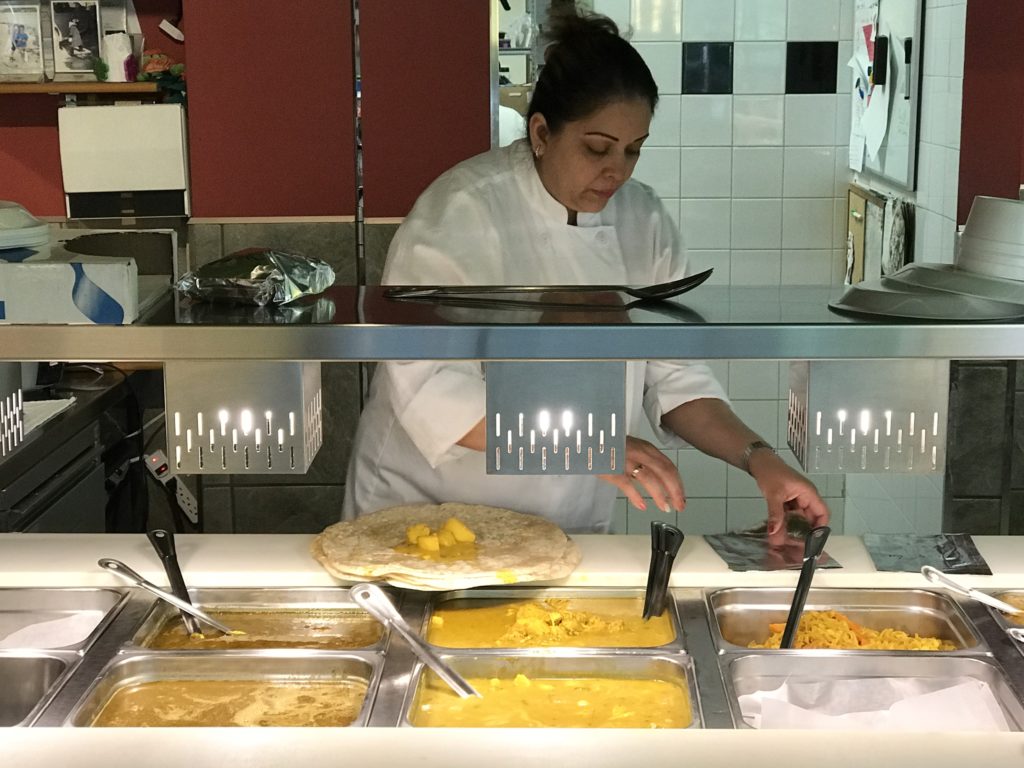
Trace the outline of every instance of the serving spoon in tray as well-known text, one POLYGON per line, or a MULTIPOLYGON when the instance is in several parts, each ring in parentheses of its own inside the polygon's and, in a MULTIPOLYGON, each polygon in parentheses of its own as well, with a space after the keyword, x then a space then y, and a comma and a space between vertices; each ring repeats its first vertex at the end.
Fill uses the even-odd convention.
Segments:
POLYGON ((226 635, 244 635, 242 631, 234 630, 211 617, 200 609, 153 584, 119 560, 108 558, 101 558, 98 562, 99 566, 118 576, 127 582, 131 583, 147 591, 226 635))
POLYGON ((482 696, 473 686, 430 649, 427 645, 407 624, 386 593, 377 586, 370 583, 358 583, 348 590, 354 602, 385 626, 389 626, 398 632, 409 645, 413 652, 462 698, 478 697, 482 696))
POLYGON ((1024 609, 1018 608, 997 598, 975 589, 967 587, 955 581, 934 567, 926 565, 921 568, 921 574, 929 581, 942 586, 957 594, 985 604, 1007 614, 1016 615, 1024 614, 1024 609))
POLYGON ((396 286, 386 289, 384 295, 389 298, 400 298, 437 299, 491 296, 506 294, 538 294, 620 292, 642 301, 661 301, 684 293, 700 285, 711 276, 713 269, 703 271, 674 281, 646 286, 606 285, 557 285, 537 286, 515 285, 468 286, 396 286))

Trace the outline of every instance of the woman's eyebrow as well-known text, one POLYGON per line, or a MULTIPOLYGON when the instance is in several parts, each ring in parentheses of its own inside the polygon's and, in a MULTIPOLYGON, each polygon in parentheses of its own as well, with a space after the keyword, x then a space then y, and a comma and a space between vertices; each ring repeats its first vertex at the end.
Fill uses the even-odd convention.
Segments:
MULTIPOLYGON (((599 136, 614 141, 619 141, 618 137, 613 135, 598 131, 591 131, 583 134, 587 136, 599 136)), ((649 137, 649 133, 635 139, 629 143, 633 143, 647 139, 649 137)))

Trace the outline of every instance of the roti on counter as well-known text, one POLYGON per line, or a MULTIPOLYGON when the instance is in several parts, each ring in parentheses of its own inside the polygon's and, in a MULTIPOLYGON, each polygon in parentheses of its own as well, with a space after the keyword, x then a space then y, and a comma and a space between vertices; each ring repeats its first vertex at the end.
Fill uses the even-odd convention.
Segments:
POLYGON ((559 579, 568 576, 578 564, 581 556, 577 546, 558 526, 538 516, 492 507, 451 502, 442 504, 412 504, 393 507, 329 526, 314 541, 311 547, 313 556, 336 578, 354 581, 385 581, 395 586, 424 590, 450 590, 479 586, 559 579), (463 547, 454 547, 450 555, 429 555, 410 545, 406 534, 412 526, 424 525, 433 531, 442 529, 453 516, 475 534, 475 541, 463 547))

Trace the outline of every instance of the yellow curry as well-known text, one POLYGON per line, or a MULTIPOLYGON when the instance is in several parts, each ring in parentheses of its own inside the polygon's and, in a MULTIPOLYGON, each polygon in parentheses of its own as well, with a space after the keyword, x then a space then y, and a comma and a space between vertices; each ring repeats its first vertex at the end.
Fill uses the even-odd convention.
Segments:
POLYGON ((463 648, 580 647, 657 647, 671 642, 675 636, 672 624, 667 613, 644 622, 642 618, 642 598, 587 598, 501 601, 486 599, 457 600, 440 606, 431 617, 427 632, 427 642, 444 647, 463 648))
POLYGON ((367 687, 364 681, 340 680, 306 683, 273 682, 254 680, 158 680, 123 687, 115 691, 90 725, 97 727, 144 726, 157 727, 180 726, 347 726, 357 718, 365 698, 367 687))
POLYGON ((412 725, 424 727, 493 727, 516 728, 539 727, 612 728, 687 728, 693 720, 688 692, 681 682, 653 679, 542 677, 532 679, 520 674, 511 679, 489 678, 469 678, 469 682, 483 696, 462 699, 442 682, 433 677, 419 688, 410 717, 412 725))

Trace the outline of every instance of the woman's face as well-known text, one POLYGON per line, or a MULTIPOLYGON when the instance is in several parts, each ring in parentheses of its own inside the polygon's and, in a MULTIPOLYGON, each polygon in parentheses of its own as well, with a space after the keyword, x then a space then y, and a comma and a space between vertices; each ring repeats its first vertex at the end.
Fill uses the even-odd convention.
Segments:
POLYGON ((556 134, 550 131, 543 115, 536 113, 530 119, 529 134, 539 175, 547 191, 568 209, 570 223, 575 223, 576 212, 600 213, 611 197, 632 175, 643 143, 649 133, 652 112, 648 101, 637 98, 610 102, 584 118, 565 123, 556 134))

